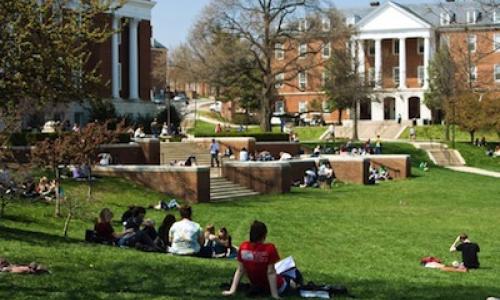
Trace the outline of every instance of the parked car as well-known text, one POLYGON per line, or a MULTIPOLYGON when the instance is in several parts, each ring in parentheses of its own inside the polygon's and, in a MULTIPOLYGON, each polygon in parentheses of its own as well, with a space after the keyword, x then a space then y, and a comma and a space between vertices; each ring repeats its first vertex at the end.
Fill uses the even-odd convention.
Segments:
POLYGON ((185 102, 186 105, 190 104, 189 103, 189 99, 186 94, 185 92, 177 92, 174 98, 173 99, 174 102, 185 102))
POLYGON ((211 112, 215 112, 220 113, 222 109, 222 102, 220 101, 215 101, 214 103, 210 105, 210 110, 211 112))

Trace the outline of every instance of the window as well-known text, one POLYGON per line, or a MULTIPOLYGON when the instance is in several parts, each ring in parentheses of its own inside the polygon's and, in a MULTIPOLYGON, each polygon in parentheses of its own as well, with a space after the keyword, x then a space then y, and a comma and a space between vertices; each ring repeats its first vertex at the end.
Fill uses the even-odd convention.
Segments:
POLYGON ((418 82, 419 85, 422 86, 424 85, 425 70, 424 66, 418 66, 417 70, 418 82))
POLYGON ((275 56, 276 60, 280 60, 284 59, 284 53, 283 44, 279 43, 278 43, 276 44, 275 45, 275 56))
POLYGON ((449 36, 445 35, 442 35, 440 38, 440 46, 442 47, 447 46, 449 49, 450 45, 450 40, 449 36))
POLYGON ((357 24, 361 18, 357 15, 351 15, 353 16, 349 16, 346 20, 346 25, 351 26, 353 26, 357 24))
POLYGON ((417 52, 419 55, 423 55, 425 50, 424 41, 424 39, 419 39, 421 38, 417 39, 417 52))
POLYGON ((399 85, 400 81, 400 76, 399 78, 400 72, 399 73, 400 68, 398 67, 394 67, 393 70, 393 80, 395 84, 399 85))
POLYGON ((494 39, 494 49, 496 52, 500 52, 500 34, 495 34, 494 39))
POLYGON ((493 13, 493 22, 496 24, 500 23, 500 8, 495 8, 494 12, 493 13))
POLYGON ((284 101, 276 101, 275 104, 275 112, 277 113, 284 114, 285 112, 285 110, 284 101))
POLYGON ((306 43, 301 43, 299 47, 299 58, 303 59, 304 58, 305 58, 307 54, 308 48, 306 43))
POLYGON ((399 55, 400 46, 399 45, 399 39, 393 39, 392 47, 393 49, 393 55, 399 55))
POLYGON ((331 27, 331 23, 330 19, 325 19, 327 18, 323 19, 322 20, 322 30, 326 32, 329 31, 330 31, 331 27))
POLYGON ((328 102, 329 101, 323 101, 322 104, 322 111, 326 113, 330 112, 330 106, 328 102))
POLYGON ((466 22, 469 24, 475 24, 477 20, 477 12, 475 11, 467 11, 466 16, 466 22))
POLYGON ((477 81, 477 68, 476 66, 472 66, 470 70, 470 80, 473 82, 477 81))
POLYGON ((284 80, 285 78, 284 73, 280 73, 275 75, 275 88, 278 89, 282 88, 284 84, 284 80))
POLYGON ((500 82, 500 64, 496 64, 495 66, 494 64, 494 79, 496 82, 500 82))
POLYGON ((328 79, 328 75, 327 71, 323 71, 322 73, 321 80, 321 86, 323 87, 325 86, 328 79))
POLYGON ((323 58, 329 58, 331 53, 331 43, 326 43, 323 48, 323 52, 322 54, 323 58))
POLYGON ((307 102, 305 101, 300 101, 298 107, 299 112, 302 113, 307 112, 307 102))
POLYGON ((369 56, 374 56, 375 54, 375 41, 373 40, 369 40, 369 53, 368 51, 369 56))
POLYGON ((301 90, 305 90, 307 86, 307 75, 305 71, 301 71, 303 72, 299 72, 298 77, 299 85, 299 89, 301 90))
POLYGON ((376 68, 370 67, 368 71, 368 81, 371 87, 372 85, 373 87, 375 80, 375 69, 376 68))
POLYGON ((440 15, 440 24, 443 25, 449 25, 451 21, 451 17, 449 13, 442 12, 440 15))
POLYGON ((476 50, 476 42, 477 40, 476 35, 470 35, 468 38, 468 47, 471 52, 475 52, 476 50))
POLYGON ((299 19, 298 30, 303 32, 306 31, 307 31, 307 25, 308 27, 307 20, 305 19, 301 19, 300 21, 299 19))

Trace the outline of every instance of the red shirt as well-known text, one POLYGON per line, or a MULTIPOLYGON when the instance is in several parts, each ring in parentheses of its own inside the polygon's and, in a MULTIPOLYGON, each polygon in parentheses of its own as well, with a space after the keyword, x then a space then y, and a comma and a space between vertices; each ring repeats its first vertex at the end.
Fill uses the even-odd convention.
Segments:
MULTIPOLYGON (((256 286, 264 290, 269 291, 269 284, 267 274, 268 265, 273 265, 281 259, 274 245, 270 243, 253 243, 246 241, 240 245, 237 258, 243 265, 247 275, 252 285, 256 286)), ((284 277, 277 275, 277 285, 278 291, 284 283, 284 277)))
POLYGON ((106 241, 114 241, 114 235, 113 237, 114 230, 111 224, 109 223, 96 223, 94 228, 98 237, 106 241))

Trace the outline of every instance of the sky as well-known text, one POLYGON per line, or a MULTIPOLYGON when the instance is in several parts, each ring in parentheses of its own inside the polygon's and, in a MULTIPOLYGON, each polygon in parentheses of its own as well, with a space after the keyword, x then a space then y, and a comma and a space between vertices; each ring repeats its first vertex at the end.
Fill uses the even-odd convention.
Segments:
MULTIPOLYGON (((153 10, 152 20, 153 26, 153 37, 170 49, 174 48, 185 40, 192 26, 201 12, 204 6, 208 4, 211 0, 155 0, 157 3, 153 10)), ((334 4, 339 8, 346 8, 368 6, 371 0, 333 0, 334 4)), ((434 2, 431 0, 397 0, 394 1, 402 4, 409 3, 425 3, 434 2)), ((381 3, 386 1, 382 0, 381 3)))

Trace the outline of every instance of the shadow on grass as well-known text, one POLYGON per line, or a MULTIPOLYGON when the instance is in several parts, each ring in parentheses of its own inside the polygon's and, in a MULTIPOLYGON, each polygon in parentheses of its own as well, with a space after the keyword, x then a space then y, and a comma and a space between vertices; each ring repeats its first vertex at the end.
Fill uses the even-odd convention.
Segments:
POLYGON ((71 238, 65 238, 61 236, 40 232, 19 229, 7 227, 0 225, 1 239, 9 241, 20 241, 27 242, 33 245, 45 246, 60 243, 81 243, 82 241, 77 239, 71 238))

